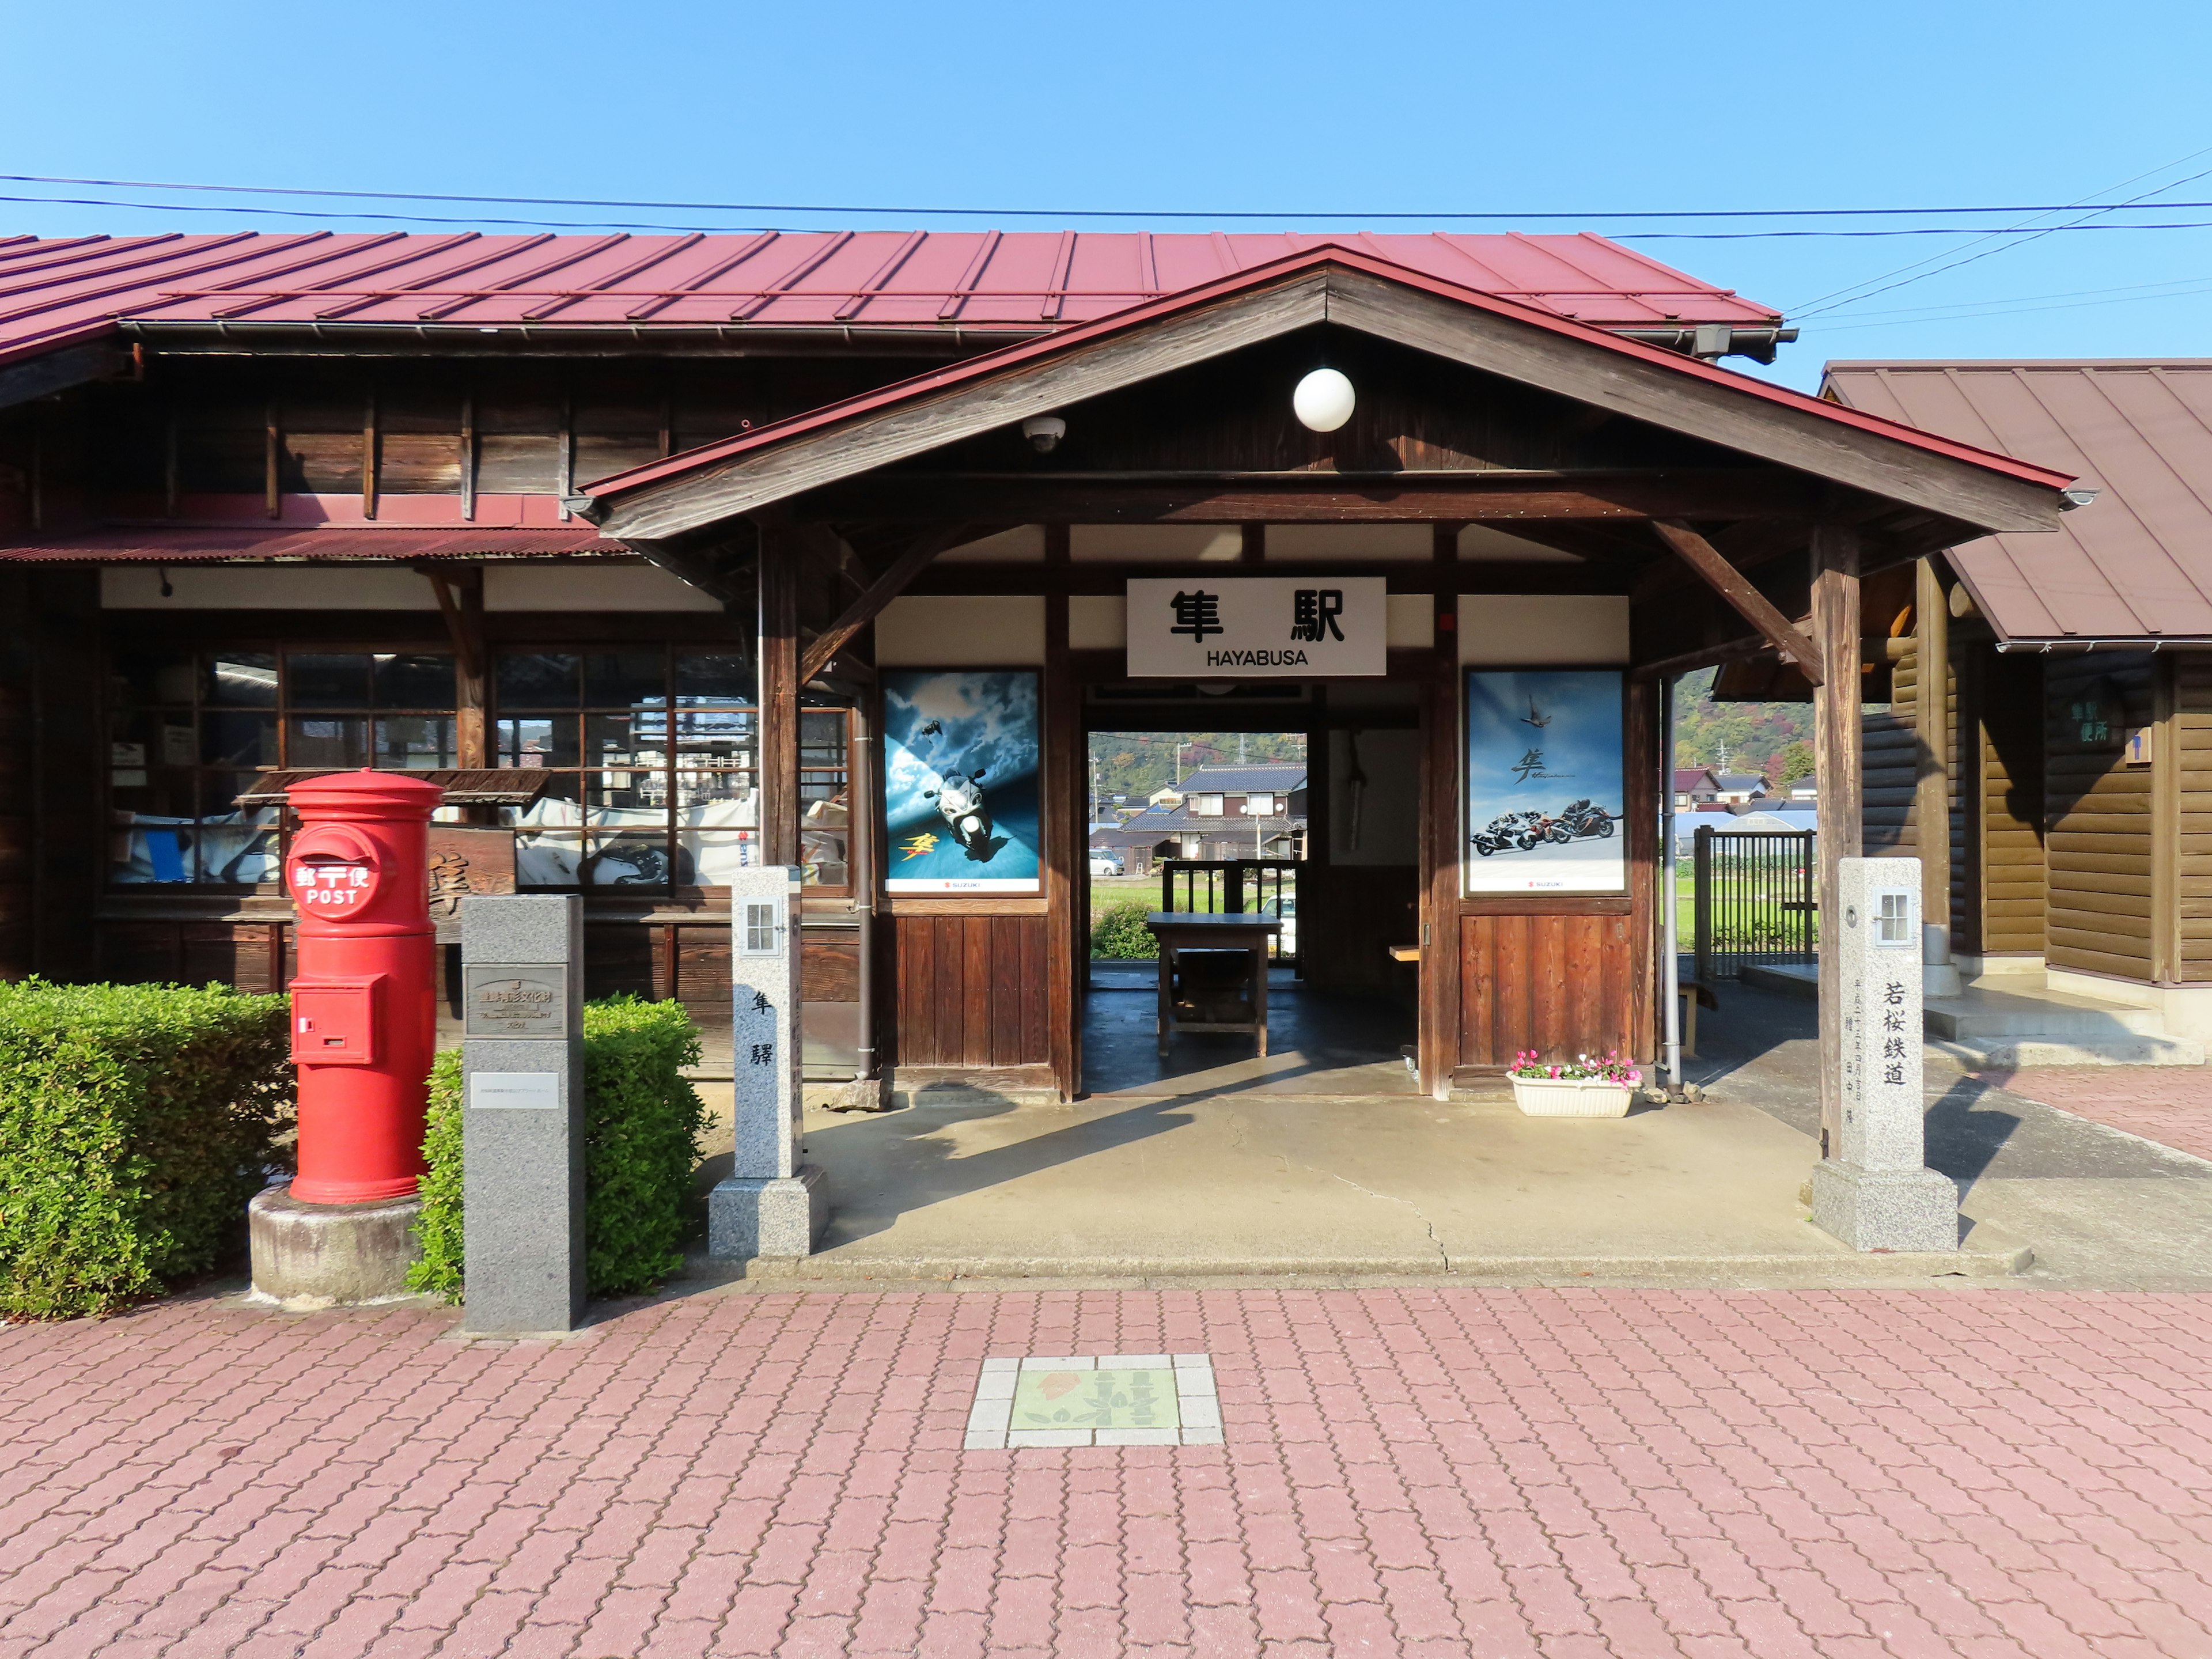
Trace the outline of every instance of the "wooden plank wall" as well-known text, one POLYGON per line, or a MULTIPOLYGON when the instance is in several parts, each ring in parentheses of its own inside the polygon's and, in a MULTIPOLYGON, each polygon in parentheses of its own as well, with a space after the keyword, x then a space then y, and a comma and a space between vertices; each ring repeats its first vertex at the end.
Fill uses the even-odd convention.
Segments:
POLYGON ((1461 918, 1459 1065, 1479 1067, 1509 1066, 1516 1054, 1532 1048, 1548 1059, 1613 1050, 1643 1057, 1635 1015, 1637 967, 1642 957, 1636 945, 1634 917, 1624 908, 1613 914, 1467 914, 1461 918))
POLYGON ((2045 811, 2048 828, 2048 930, 2045 956, 2050 966, 2146 981, 2154 977, 2153 769, 2123 765, 2122 727, 2150 724, 2154 719, 2153 661, 2148 653, 2098 653, 2051 658, 2045 667, 2046 739, 2045 811), (2070 710, 2103 679, 2118 695, 2119 720, 2106 743, 2085 742, 2070 710))
POLYGON ((1047 916, 1041 914, 911 915, 894 916, 898 1066, 995 1068, 1049 1064, 1051 1057, 1048 1021, 1047 916))
POLYGON ((2039 955, 2045 951, 2046 902, 2043 665, 2038 655, 1999 653, 1986 646, 1978 649, 1973 665, 1973 706, 1979 789, 1978 839, 1980 844, 1979 953, 1986 955, 2039 955))
POLYGON ((2212 981, 2212 654, 2191 653, 2175 657, 2170 670, 2173 677, 2171 762, 2161 753, 2159 764, 2175 764, 2179 804, 2175 864, 2179 978, 2185 982, 2212 981))
MULTIPOLYGON (((1652 989, 1657 962, 1656 892, 1659 870, 1656 813, 1649 810, 1658 756, 1658 702, 1649 682, 1630 682, 1625 708, 1627 894, 1545 899, 1481 896, 1458 898, 1454 1002, 1437 1012, 1457 1029, 1448 1047, 1459 1069, 1480 1070, 1510 1066, 1517 1054, 1532 1048, 1549 1060, 1613 1051, 1646 1064, 1656 1056, 1657 1013, 1652 989)), ((1454 792, 1462 787, 1456 752, 1448 775, 1454 792)), ((1456 824, 1457 800, 1434 809, 1456 824)), ((1456 886, 1455 866, 1447 878, 1456 886)))
MULTIPOLYGON (((1917 640, 1903 640, 1904 655, 1892 664, 1891 700, 1887 708, 1870 706, 1862 714, 1863 767, 1862 819, 1865 856, 1917 857, 1921 843, 1916 799, 1921 743, 1917 730, 1918 652, 1917 640)), ((1952 672, 1946 702, 1949 733, 1947 792, 1952 872, 1951 907, 1954 948, 1971 951, 1973 930, 1973 862, 1969 839, 1969 813, 1960 781, 1962 766, 1972 766, 1960 739, 1960 683, 1957 666, 1960 646, 1954 630, 1952 672)))

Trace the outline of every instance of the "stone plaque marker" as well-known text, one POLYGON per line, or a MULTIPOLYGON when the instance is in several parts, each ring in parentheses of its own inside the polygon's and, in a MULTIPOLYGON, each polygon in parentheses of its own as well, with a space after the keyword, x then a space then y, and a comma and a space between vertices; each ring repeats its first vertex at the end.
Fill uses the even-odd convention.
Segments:
POLYGON ((465 1331, 482 1334, 517 1334, 571 1330, 584 1310, 583 1072, 581 1051, 582 900, 575 896, 468 896, 460 901, 465 1011, 464 1105, 465 1331))
POLYGON ((827 1197, 823 1170, 800 1163, 801 1060, 799 945, 800 870, 785 866, 763 866, 731 872, 734 1157, 732 1176, 718 1184, 708 1198, 709 1254, 732 1259, 810 1255, 827 1222, 827 1197))
POLYGON ((1855 1249, 1896 1251, 1955 1251, 1959 1195, 1952 1180, 1925 1165, 1920 866, 1917 859, 1840 859, 1838 918, 1822 918, 1822 926, 1837 925, 1834 991, 1843 998, 1842 1085, 1843 1119, 1839 1146, 1815 1168, 1813 1182, 1814 1223, 1855 1249))
POLYGON ((465 1036, 563 1037, 568 1029, 568 998, 563 969, 558 965, 531 964, 518 966, 464 965, 465 1036))

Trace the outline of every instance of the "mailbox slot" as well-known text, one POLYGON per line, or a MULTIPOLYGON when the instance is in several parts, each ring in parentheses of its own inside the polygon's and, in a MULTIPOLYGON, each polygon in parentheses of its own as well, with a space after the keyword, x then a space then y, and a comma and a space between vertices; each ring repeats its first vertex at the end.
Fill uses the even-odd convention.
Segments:
POLYGON ((290 988, 293 1062, 308 1065, 369 1065, 376 1062, 382 987, 385 975, 347 978, 324 976, 296 979, 290 988))

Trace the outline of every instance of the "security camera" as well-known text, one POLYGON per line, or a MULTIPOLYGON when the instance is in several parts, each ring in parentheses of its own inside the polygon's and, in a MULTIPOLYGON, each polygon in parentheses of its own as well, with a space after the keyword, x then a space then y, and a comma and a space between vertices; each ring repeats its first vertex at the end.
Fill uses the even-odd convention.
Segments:
POLYGON ((1023 434, 1039 453, 1052 452, 1066 433, 1066 422, 1064 418, 1055 416, 1040 416, 1028 418, 1022 424, 1023 434))

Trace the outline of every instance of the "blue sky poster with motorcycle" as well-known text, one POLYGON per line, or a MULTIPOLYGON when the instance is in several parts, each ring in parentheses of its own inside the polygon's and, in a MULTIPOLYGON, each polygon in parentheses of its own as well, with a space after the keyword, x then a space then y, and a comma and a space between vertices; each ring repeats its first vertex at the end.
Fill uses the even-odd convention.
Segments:
POLYGON ((1032 671, 887 671, 883 674, 885 817, 890 847, 884 887, 893 894, 1035 894, 1041 891, 1039 848, 1040 675, 1032 671))
POLYGON ((1468 838, 1463 864, 1468 893, 1616 893, 1626 890, 1622 676, 1616 671, 1471 671, 1467 686, 1468 838))

